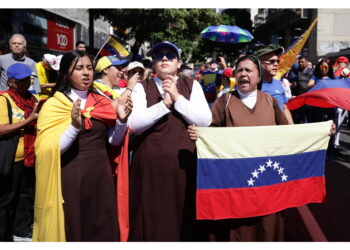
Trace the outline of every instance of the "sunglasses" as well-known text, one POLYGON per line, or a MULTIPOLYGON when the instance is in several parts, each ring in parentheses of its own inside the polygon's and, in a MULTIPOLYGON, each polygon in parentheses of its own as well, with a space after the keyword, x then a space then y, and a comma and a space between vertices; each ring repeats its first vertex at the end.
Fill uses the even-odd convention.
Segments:
POLYGON ((163 59, 165 55, 165 57, 169 60, 172 60, 178 56, 174 53, 172 52, 168 52, 166 53, 155 53, 153 58, 156 60, 158 60, 158 61, 163 59))
POLYGON ((329 67, 325 65, 321 65, 320 68, 321 69, 328 69, 329 67))
POLYGON ((280 62, 280 60, 278 59, 272 59, 270 60, 265 61, 263 62, 268 62, 268 64, 272 64, 271 65, 276 63, 276 61, 278 65, 280 62))

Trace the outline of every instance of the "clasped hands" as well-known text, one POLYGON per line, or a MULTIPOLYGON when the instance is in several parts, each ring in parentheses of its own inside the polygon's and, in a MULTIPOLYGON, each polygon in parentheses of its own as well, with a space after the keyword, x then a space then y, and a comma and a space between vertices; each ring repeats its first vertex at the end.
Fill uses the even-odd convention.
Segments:
POLYGON ((166 79, 163 81, 162 86, 163 91, 165 92, 163 100, 164 104, 169 108, 176 102, 180 95, 177 88, 176 84, 176 80, 175 76, 168 75, 166 79))

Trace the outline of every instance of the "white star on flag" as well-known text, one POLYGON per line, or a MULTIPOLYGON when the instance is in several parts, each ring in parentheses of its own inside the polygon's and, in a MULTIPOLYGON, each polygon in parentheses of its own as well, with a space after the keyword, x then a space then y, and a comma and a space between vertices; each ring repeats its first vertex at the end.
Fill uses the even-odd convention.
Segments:
POLYGON ((271 161, 270 158, 268 162, 266 162, 267 166, 268 167, 272 167, 272 165, 273 161, 271 161))
POLYGON ((248 182, 248 186, 253 186, 254 184, 255 179, 254 181, 251 177, 247 182, 248 182))
POLYGON ((283 181, 287 181, 287 179, 288 175, 287 177, 284 173, 282 177, 281 176, 282 180, 283 181))
POLYGON ((256 170, 253 171, 255 172, 252 172, 253 177, 258 178, 259 172, 256 170))
POLYGON ((274 169, 278 169, 279 167, 279 163, 275 162, 274 165, 273 163, 274 169))
POLYGON ((265 165, 260 165, 259 169, 258 170, 262 173, 266 170, 264 166, 265 165))
POLYGON ((279 174, 282 174, 284 169, 285 168, 280 168, 278 171, 279 174))

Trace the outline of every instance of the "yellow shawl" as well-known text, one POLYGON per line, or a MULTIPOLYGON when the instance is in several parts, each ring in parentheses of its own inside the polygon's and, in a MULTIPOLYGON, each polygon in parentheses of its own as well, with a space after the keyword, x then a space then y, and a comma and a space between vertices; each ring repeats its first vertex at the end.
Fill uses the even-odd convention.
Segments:
MULTIPOLYGON (((62 134, 68 127, 71 122, 71 111, 73 107, 73 103, 63 94, 57 91, 54 96, 48 99, 43 106, 40 112, 37 124, 38 131, 35 143, 36 165, 36 188, 34 214, 34 228, 32 241, 56 242, 61 241, 66 241, 64 221, 63 199, 62 195, 61 178, 61 167, 60 138, 62 134)), ((119 172, 124 174, 118 174, 118 202, 125 206, 118 206, 119 221, 121 234, 121 241, 127 241, 129 229, 128 210, 128 170, 127 161, 127 150, 122 151, 124 152, 124 161, 126 162, 123 166, 119 163, 118 173, 119 172)), ((93 85, 98 92, 116 99, 120 96, 107 86, 95 81, 93 85)), ((127 149, 128 141, 125 139, 123 149, 127 149)), ((120 161, 123 157, 118 157, 120 161)))
POLYGON ((97 81, 94 81, 93 84, 93 86, 99 93, 109 97, 112 97, 112 99, 117 99, 120 95, 108 86, 104 84, 97 81))
POLYGON ((33 241, 43 241, 48 242, 66 241, 65 233, 64 220, 63 201, 61 183, 61 173, 60 136, 68 127, 71 122, 71 112, 73 105, 62 93, 56 92, 54 96, 48 99, 41 109, 37 123, 38 131, 37 137, 35 143, 36 165, 36 192, 35 197, 33 241))

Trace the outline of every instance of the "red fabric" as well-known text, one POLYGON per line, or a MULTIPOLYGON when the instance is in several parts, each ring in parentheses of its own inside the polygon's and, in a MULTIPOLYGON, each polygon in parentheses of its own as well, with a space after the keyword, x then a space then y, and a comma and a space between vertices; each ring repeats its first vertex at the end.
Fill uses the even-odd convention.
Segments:
MULTIPOLYGON (((35 162, 34 144, 36 136, 36 119, 26 125, 24 128, 24 163, 25 167, 33 167, 35 162)), ((24 116, 26 120, 30 116, 33 111, 34 105, 37 101, 35 97, 28 91, 22 96, 12 89, 9 89, 3 92, 7 93, 19 108, 24 111, 24 116)))
POLYGON ((123 143, 119 150, 118 155, 114 161, 117 165, 115 172, 117 176, 117 183, 116 188, 117 196, 118 218, 119 225, 120 231, 120 241, 124 242, 128 240, 129 230, 129 168, 128 161, 129 163, 128 154, 129 154, 128 150, 129 138, 128 133, 126 133, 123 143))
POLYGON ((121 88, 123 88, 127 87, 127 83, 129 83, 123 79, 121 79, 118 83, 117 85, 121 88))
POLYGON ((324 89, 320 89, 308 92, 294 98, 290 99, 288 103, 286 104, 289 110, 293 110, 297 109, 306 104, 317 107, 327 108, 338 107, 342 108, 346 110, 350 110, 350 89, 342 88, 326 88, 324 89))
POLYGON ((95 93, 91 92, 88 94, 87 101, 85 106, 85 110, 82 110, 81 113, 86 117, 85 122, 85 129, 89 130, 90 129, 92 128, 92 124, 90 118, 83 114, 87 112, 88 112, 88 108, 93 107, 93 109, 90 113, 91 117, 95 118, 95 119, 103 121, 106 124, 111 127, 115 127, 115 122, 117 118, 116 113, 112 105, 110 100, 105 97, 95 93))
POLYGON ((308 203, 319 203, 324 202, 326 193, 325 186, 325 176, 313 177, 262 187, 236 188, 212 189, 198 189, 196 198, 197 220, 207 220, 205 219, 215 220, 231 218, 244 218, 260 216, 271 214, 291 207, 298 207, 308 203), (311 192, 304 192, 308 190, 311 192))

